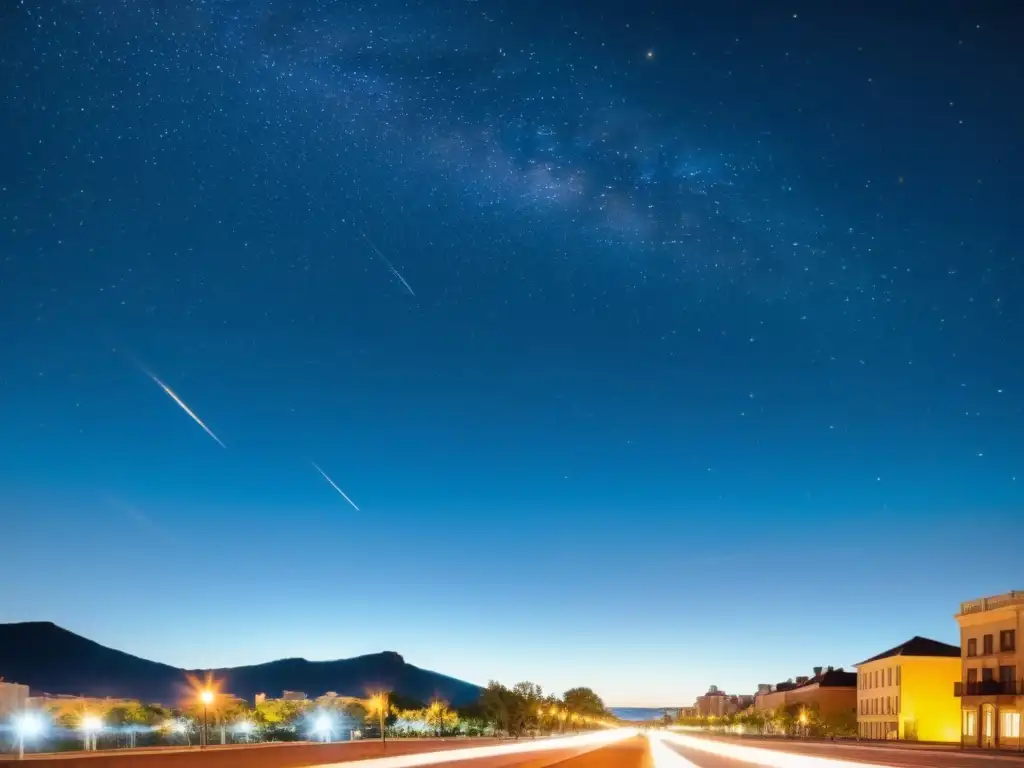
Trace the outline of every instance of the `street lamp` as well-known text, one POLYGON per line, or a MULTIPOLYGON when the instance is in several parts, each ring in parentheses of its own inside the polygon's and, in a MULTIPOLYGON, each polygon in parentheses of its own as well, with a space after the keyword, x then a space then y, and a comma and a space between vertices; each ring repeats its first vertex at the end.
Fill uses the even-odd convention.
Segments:
POLYGON ((324 741, 329 743, 331 738, 332 726, 331 718, 326 714, 321 714, 316 719, 314 723, 314 731, 324 741))
POLYGON ((97 750, 96 737, 98 732, 102 730, 103 724, 101 719, 95 715, 88 714, 83 717, 81 726, 85 736, 85 750, 97 750))
POLYGON ((31 713, 25 713, 16 719, 15 724, 15 728, 18 736, 19 754, 19 759, 24 759, 24 746, 26 738, 33 738, 41 734, 43 729, 43 724, 41 719, 37 714, 31 713))
POLYGON ((388 694, 384 692, 380 692, 370 697, 369 702, 370 711, 376 711, 379 717, 379 721, 382 745, 386 744, 385 725, 385 720, 388 714, 389 702, 388 694))
POLYGON ((205 748, 208 741, 208 708, 215 698, 212 690, 206 689, 201 692, 200 698, 203 704, 203 731, 201 743, 201 748, 205 748))

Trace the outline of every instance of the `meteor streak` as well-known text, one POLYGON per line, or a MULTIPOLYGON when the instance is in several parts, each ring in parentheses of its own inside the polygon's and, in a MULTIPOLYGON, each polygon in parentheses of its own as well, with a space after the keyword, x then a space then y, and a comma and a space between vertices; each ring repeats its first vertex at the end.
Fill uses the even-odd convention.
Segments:
POLYGON ((352 500, 334 482, 315 462, 312 462, 313 466, 336 491, 358 512, 362 510, 356 505, 352 500))
POLYGON ((151 373, 147 373, 166 393, 213 439, 222 447, 226 449, 226 446, 200 418, 165 384, 157 377, 151 373))
POLYGON ((414 291, 390 261, 368 237, 364 232, 360 232, 362 236, 373 250, 386 265, 391 273, 401 282, 411 295, 415 297, 414 291))

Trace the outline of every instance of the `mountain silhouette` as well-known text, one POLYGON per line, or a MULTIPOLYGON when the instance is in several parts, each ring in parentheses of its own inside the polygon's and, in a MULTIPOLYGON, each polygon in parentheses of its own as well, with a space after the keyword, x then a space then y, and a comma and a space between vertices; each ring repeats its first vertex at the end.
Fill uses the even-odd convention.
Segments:
POLYGON ((206 670, 187 670, 144 659, 101 645, 49 622, 0 623, 0 678, 28 685, 32 696, 44 693, 137 699, 144 702, 174 706, 194 696, 188 677, 204 679, 209 674, 218 682, 220 690, 252 701, 257 693, 266 693, 273 698, 285 690, 301 691, 313 698, 331 690, 341 695, 363 696, 374 690, 391 691, 424 703, 436 697, 458 706, 474 702, 482 692, 479 686, 406 663, 400 654, 390 651, 334 661, 309 661, 301 658, 285 659, 247 666, 206 670))

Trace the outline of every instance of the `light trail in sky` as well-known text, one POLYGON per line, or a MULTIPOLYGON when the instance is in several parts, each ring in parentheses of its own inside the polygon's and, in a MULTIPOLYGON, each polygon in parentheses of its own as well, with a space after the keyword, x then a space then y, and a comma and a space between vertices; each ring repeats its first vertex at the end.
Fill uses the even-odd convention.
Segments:
POLYGON ((359 508, 331 478, 314 462, 312 462, 313 466, 336 491, 357 511, 361 511, 359 508))
POLYGON ((415 297, 415 293, 408 283, 391 262, 369 238, 365 233, 361 232, 362 236, 374 251, 384 262, 392 274, 398 278, 411 295, 415 297))
POLYGON ((163 389, 200 427, 214 440, 222 447, 226 449, 226 446, 215 434, 181 399, 174 391, 153 374, 147 371, 147 375, 163 389))

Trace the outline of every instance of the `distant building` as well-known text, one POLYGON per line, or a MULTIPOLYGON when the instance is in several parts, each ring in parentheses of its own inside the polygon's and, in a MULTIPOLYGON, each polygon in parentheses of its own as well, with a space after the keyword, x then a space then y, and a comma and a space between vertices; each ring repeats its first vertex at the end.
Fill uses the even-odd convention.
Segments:
POLYGON ((857 716, 859 737, 870 739, 897 739, 942 742, 958 742, 960 738, 960 705, 954 694, 955 683, 960 680, 960 648, 916 635, 904 643, 875 656, 857 665, 858 693, 857 716))
POLYGON ((0 678, 0 719, 4 719, 14 713, 22 711, 26 708, 29 697, 29 686, 11 682, 7 682, 0 678))
POLYGON ((960 627, 961 643, 961 676, 954 689, 961 702, 961 738, 965 744, 987 748, 1001 747, 1019 749, 1024 745, 1021 734, 1021 721, 1024 710, 1024 648, 1016 643, 1018 631, 1024 632, 1024 591, 1013 591, 1003 594, 962 603, 956 619, 960 627))
POLYGON ((846 713, 852 714, 856 712, 857 704, 857 673, 831 667, 815 667, 813 677, 803 676, 778 684, 770 691, 763 691, 760 686, 754 702, 755 708, 762 711, 770 711, 783 707, 793 706, 814 707, 820 715, 826 717, 846 713))
POLYGON ((280 699, 287 701, 304 701, 308 698, 305 692, 292 691, 284 690, 280 699))
POLYGON ((729 696, 712 684, 705 695, 697 697, 695 707, 698 715, 702 717, 722 717, 737 711, 738 707, 734 697, 729 696))

